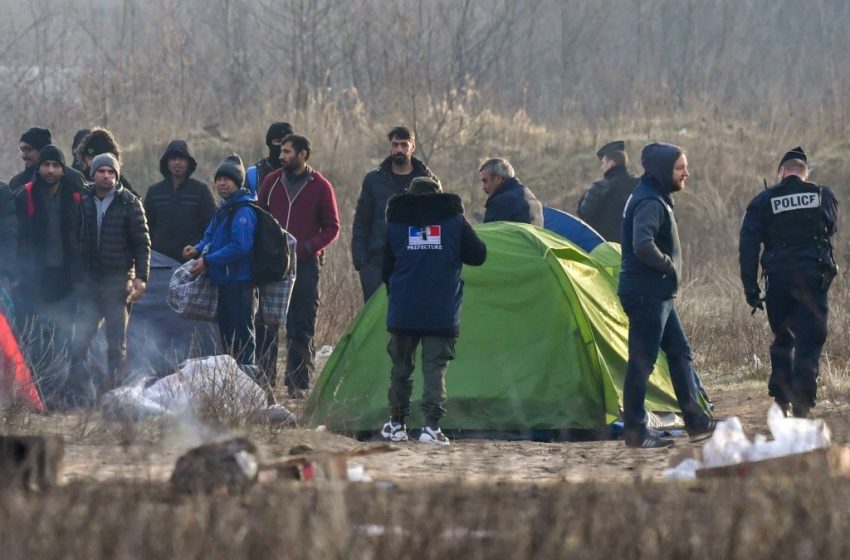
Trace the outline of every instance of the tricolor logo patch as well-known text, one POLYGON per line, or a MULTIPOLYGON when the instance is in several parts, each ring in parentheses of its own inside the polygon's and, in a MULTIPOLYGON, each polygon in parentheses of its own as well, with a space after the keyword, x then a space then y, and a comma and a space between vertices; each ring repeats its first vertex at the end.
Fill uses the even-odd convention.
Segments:
POLYGON ((441 225, 431 225, 422 227, 409 226, 408 249, 441 248, 441 225))

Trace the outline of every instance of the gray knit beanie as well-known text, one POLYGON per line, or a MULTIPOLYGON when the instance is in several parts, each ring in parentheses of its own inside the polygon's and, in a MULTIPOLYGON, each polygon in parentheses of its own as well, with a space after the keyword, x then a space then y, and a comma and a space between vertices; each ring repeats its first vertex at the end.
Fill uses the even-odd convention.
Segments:
POLYGON ((112 154, 107 152, 108 153, 103 153, 94 157, 89 168, 90 176, 93 178, 97 169, 104 166, 108 166, 115 170, 117 176, 121 176, 119 160, 112 154))

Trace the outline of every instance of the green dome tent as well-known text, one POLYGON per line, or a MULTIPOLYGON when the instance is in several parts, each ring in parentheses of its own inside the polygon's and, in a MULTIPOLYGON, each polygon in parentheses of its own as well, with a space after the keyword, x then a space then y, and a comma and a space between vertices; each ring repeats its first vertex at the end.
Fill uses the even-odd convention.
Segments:
MULTIPOLYGON (((463 267, 464 297, 456 358, 449 366, 447 376, 447 413, 440 426, 446 431, 532 434, 543 431, 600 430, 618 418, 627 356, 627 320, 616 293, 620 246, 602 243, 590 255, 557 234, 525 224, 499 222, 476 226, 475 230, 488 247, 488 259, 482 267, 463 267)), ((387 295, 380 289, 367 303, 340 340, 317 380, 306 406, 305 419, 310 426, 325 425, 333 431, 358 434, 377 431, 388 418, 387 393, 391 363, 386 351, 389 336, 386 330, 387 295)), ((646 409, 661 412, 677 412, 678 408, 665 362, 662 356, 651 378, 646 409)), ((409 427, 423 425, 419 407, 422 377, 418 354, 409 427)))

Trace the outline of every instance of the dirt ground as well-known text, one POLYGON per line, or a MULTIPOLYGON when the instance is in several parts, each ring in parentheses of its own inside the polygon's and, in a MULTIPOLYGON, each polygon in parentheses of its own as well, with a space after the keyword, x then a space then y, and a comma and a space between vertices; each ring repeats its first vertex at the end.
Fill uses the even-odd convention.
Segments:
MULTIPOLYGON (((484 482, 624 481, 634 479, 660 479, 672 454, 690 445, 686 438, 678 438, 672 450, 628 450, 621 441, 608 441, 577 443, 540 443, 524 441, 456 440, 448 449, 411 442, 398 445, 399 451, 359 458, 352 462, 362 465, 373 480, 387 480, 395 483, 458 480, 484 482)), ((106 423, 96 417, 50 415, 29 418, 23 427, 28 432, 49 432, 61 434, 65 440, 64 474, 66 481, 85 480, 114 480, 163 481, 168 479, 176 459, 189 448, 215 437, 227 437, 227 431, 199 433, 198 427, 176 429, 166 425, 123 426, 106 423)), ((368 445, 339 435, 298 428, 253 427, 233 435, 246 435, 258 443, 265 459, 285 456, 293 445, 306 444, 317 450, 336 451, 368 445)), ((738 416, 750 438, 757 433, 769 434, 765 417, 770 403, 760 384, 749 384, 715 390, 713 394, 717 415, 721 417, 738 416)), ((826 401, 815 409, 815 416, 826 419, 836 442, 845 443, 850 439, 849 406, 826 401)))

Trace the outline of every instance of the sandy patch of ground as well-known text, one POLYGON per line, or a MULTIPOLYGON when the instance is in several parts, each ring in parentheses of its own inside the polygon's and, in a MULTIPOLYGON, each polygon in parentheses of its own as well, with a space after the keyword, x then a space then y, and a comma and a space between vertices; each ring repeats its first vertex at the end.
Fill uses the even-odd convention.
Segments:
MULTIPOLYGON (((524 441, 456 440, 447 449, 413 442, 400 444, 397 452, 359 458, 354 461, 363 465, 374 480, 388 480, 396 482, 465 480, 472 482, 524 481, 529 482, 583 481, 587 480, 620 481, 661 478, 671 454, 690 445, 686 438, 678 438, 672 450, 630 450, 620 441, 570 443, 540 443, 524 441)), ((65 438, 64 474, 67 480, 123 480, 158 481, 167 480, 177 458, 194 444, 201 443, 197 434, 177 433, 169 426, 124 427, 106 426, 96 418, 86 425, 80 417, 53 415, 42 417, 31 417, 21 424, 22 431, 59 433, 65 438)), ((317 450, 337 451, 367 445, 339 435, 304 429, 278 429, 256 427, 242 432, 260 445, 264 458, 285 456, 293 445, 306 444, 317 450)), ((767 433, 766 412, 771 402, 760 385, 748 384, 744 386, 714 390, 717 416, 739 416, 747 434, 767 433)), ((847 407, 832 403, 824 403, 815 410, 816 416, 826 419, 836 442, 847 442, 849 433, 847 407)), ((14 432, 14 426, 7 426, 6 433, 14 432)))

